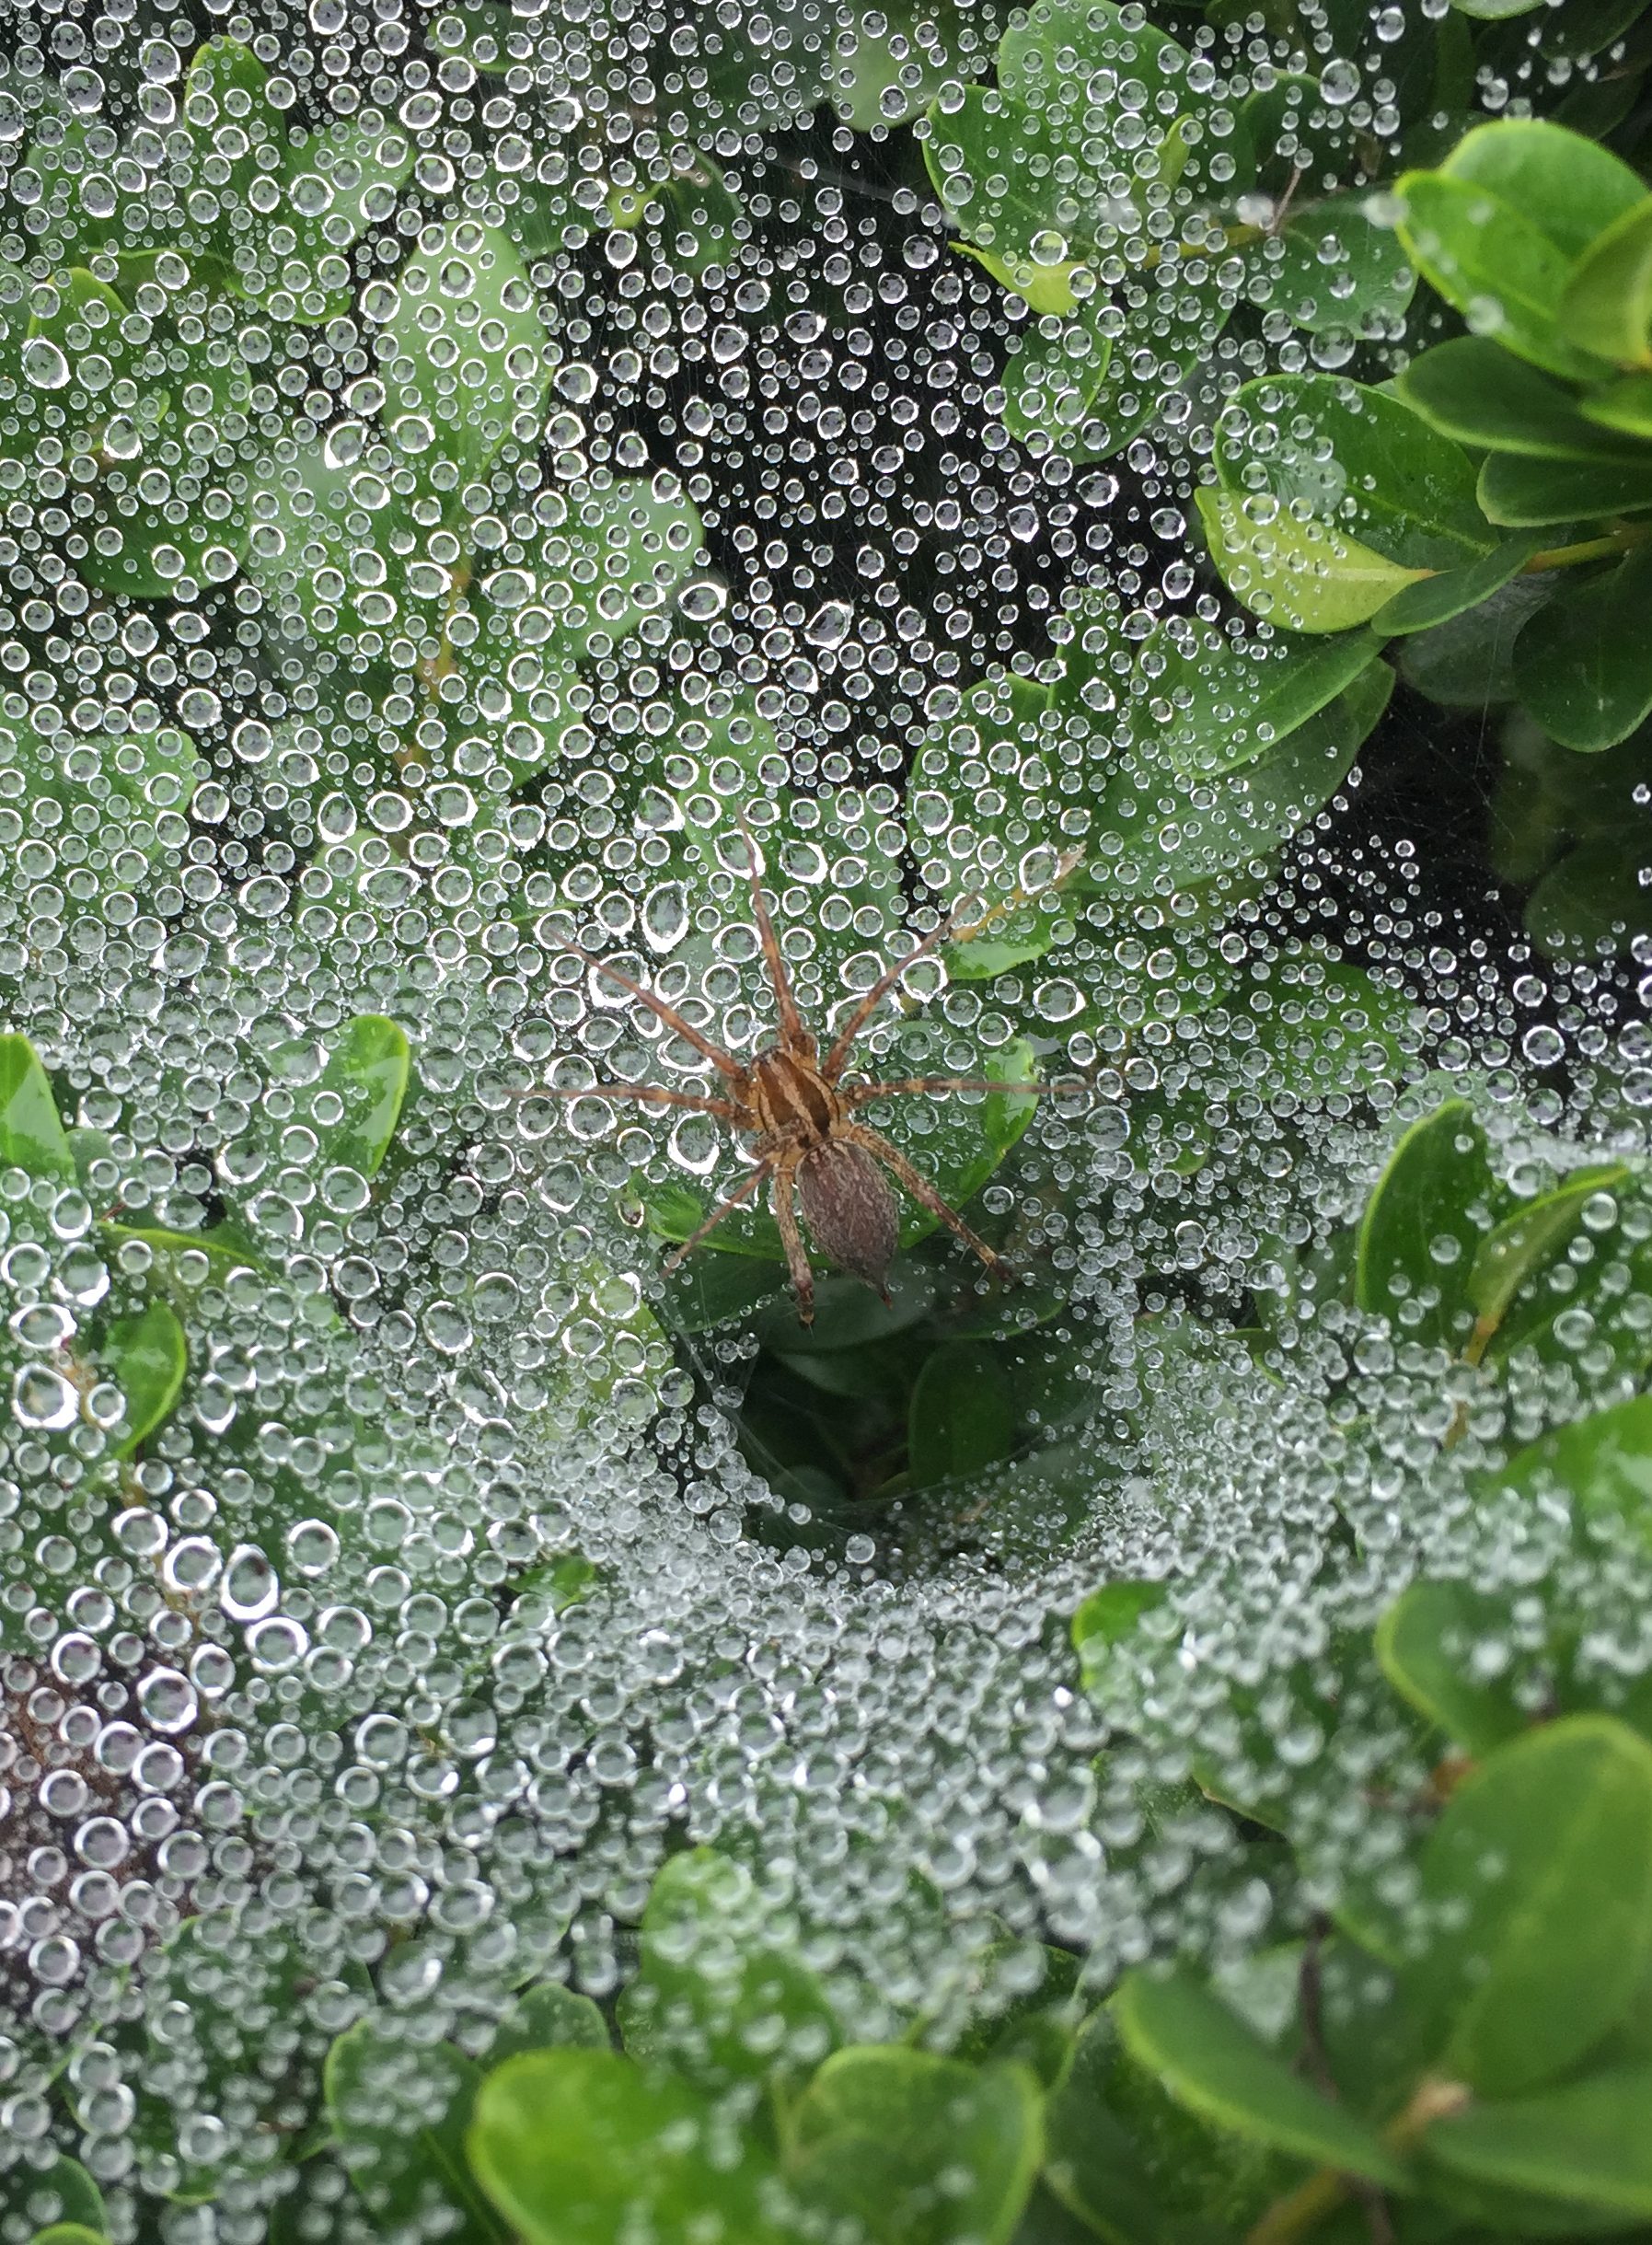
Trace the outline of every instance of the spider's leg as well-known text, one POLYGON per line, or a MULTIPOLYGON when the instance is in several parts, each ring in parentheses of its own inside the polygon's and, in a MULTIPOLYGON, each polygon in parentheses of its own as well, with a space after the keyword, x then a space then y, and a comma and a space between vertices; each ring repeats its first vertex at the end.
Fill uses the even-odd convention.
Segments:
POLYGON ((771 1192, 771 1208, 783 1244, 801 1323, 807 1327, 814 1322, 814 1277, 797 1222, 793 1203, 793 1181, 804 1150, 789 1147, 778 1159, 771 1192))
POLYGON ((888 968, 861 1000, 838 1035, 820 1068, 826 1082, 834 1082, 845 1065, 852 1045, 876 1008, 911 966, 947 939, 962 916, 955 912, 941 921, 914 948, 888 968))
POLYGON ((734 1191, 716 1206, 689 1239, 677 1247, 667 1258, 664 1267, 667 1271, 675 1271, 724 1218, 745 1201, 773 1166, 772 1157, 765 1156, 734 1191))
POLYGON ((606 976, 636 997, 668 1026, 708 1059, 727 1079, 737 1083, 744 1082, 745 1071, 734 1059, 699 1032, 673 1007, 618 968, 574 944, 564 947, 594 970, 606 976))
POLYGON ((764 959, 775 994, 782 1049, 792 1050, 811 1044, 792 994, 778 942, 759 882, 757 847, 743 810, 736 815, 746 847, 752 898, 764 959))
MULTIPOLYGON (((912 964, 965 928, 971 937, 988 925, 1031 898, 1018 890, 1014 896, 990 907, 972 922, 966 921, 966 903, 957 907, 904 957, 891 966, 861 1001, 838 1034, 820 1070, 827 1082, 834 1082, 845 1064, 849 1048, 875 1008, 912 964)), ((1034 895, 1059 885, 1076 867, 1083 852, 1074 849, 1059 861, 1052 880, 1034 895)))
POLYGON ((1010 1268, 1003 1259, 962 1220, 932 1186, 893 1145, 866 1126, 851 1124, 842 1128, 836 1135, 863 1148, 886 1166, 909 1196, 940 1220, 993 1271, 1002 1273, 1010 1268))
POLYGON ((1052 1085, 996 1080, 944 1077, 919 1077, 888 1082, 854 1084, 838 1089, 838 1096, 846 1106, 858 1106, 885 1096, 911 1094, 941 1094, 953 1092, 1000 1093, 1006 1094, 1045 1095, 1059 1087, 1052 1085))
POLYGON ((683 1108, 714 1116, 740 1127, 750 1121, 747 1109, 732 1102, 653 1085, 639 1085, 615 1082, 576 1086, 537 1086, 513 1094, 518 1098, 538 1097, 573 1099, 589 1096, 615 1099, 632 1099, 683 1108))

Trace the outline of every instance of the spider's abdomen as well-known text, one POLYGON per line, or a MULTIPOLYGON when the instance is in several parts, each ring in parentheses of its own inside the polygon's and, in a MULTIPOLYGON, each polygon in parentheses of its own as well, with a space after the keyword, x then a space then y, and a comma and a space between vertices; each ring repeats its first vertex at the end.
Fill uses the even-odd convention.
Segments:
POLYGON ((820 1249, 838 1268, 866 1282, 887 1299, 887 1275, 898 1244, 898 1210, 894 1193, 873 1158, 853 1142, 838 1140, 820 1144, 804 1156, 797 1170, 797 1190, 802 1211, 820 1249))
POLYGON ((748 1100, 763 1133, 777 1133, 806 1140, 825 1137, 843 1113, 840 1101, 815 1067, 782 1048, 761 1054, 751 1066, 748 1100))

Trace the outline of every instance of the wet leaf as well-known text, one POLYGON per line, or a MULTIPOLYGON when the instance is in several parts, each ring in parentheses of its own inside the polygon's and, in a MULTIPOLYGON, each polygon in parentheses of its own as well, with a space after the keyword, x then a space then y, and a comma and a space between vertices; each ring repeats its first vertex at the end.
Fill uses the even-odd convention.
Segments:
POLYGON ((183 1328, 172 1308, 156 1300, 137 1314, 117 1320, 110 1325, 99 1353, 104 1366, 124 1396, 124 1415, 129 1430, 121 1446, 121 1454, 130 1456, 167 1420, 176 1406, 188 1370, 188 1348, 183 1328))
POLYGON ((1639 627, 1652 589, 1652 548, 1635 550, 1604 573, 1564 591, 1525 626, 1514 653, 1515 680, 1528 706, 1551 736, 1570 748, 1595 753, 1626 738, 1652 711, 1652 648, 1639 627))
POLYGON ((341 1103, 342 1114, 336 1122, 322 1125, 316 1161, 318 1168, 346 1167, 366 1180, 376 1175, 392 1142, 410 1078, 411 1061, 408 1035, 399 1025, 381 1015, 362 1015, 351 1022, 329 1057, 319 1088, 341 1103))
POLYGON ((1466 1753, 1481 1756, 1526 1729, 1529 1718, 1510 1697, 1499 1676, 1475 1674, 1475 1648, 1508 1629, 1508 1604, 1453 1581, 1420 1581, 1413 1584, 1380 1620, 1374 1644, 1383 1672, 1399 1694, 1466 1753))
POLYGON ((531 2245, 606 2245, 642 2226, 658 2245, 690 2245, 706 2235, 735 2236, 755 2245, 779 2245, 786 2234, 760 2208, 768 2165, 749 2144, 731 2160, 728 2132, 707 2103, 679 2080, 645 2072, 612 2052, 564 2049, 521 2054, 490 2074, 479 2087, 468 2142, 470 2170, 510 2230, 531 2245))
POLYGON ((1355 1296, 1358 1307, 1393 1318, 1401 1331, 1422 1342, 1454 1347, 1471 1321, 1470 1276, 1489 1219, 1494 1186, 1483 1133, 1466 1102, 1453 1100, 1412 1125, 1399 1142, 1369 1199, 1359 1229, 1355 1296))
POLYGON ((448 2234, 464 2245, 499 2245, 508 2233, 481 2195, 467 2167, 465 2143, 481 2078, 481 2068, 445 2042, 421 2046, 377 2019, 364 2019, 334 2042, 326 2062, 325 2087, 328 2111, 343 2163, 367 2210, 379 2225, 443 2219, 448 2234))
POLYGON ((801 2194, 855 2220, 875 2245, 946 2245, 963 2234, 986 2245, 1008 2245, 1036 2176, 1042 2155, 1041 2100, 1034 2077, 1020 2065, 992 2065, 979 2069, 924 2052, 891 2045, 849 2048, 826 2061, 794 2110, 790 2126, 789 2177, 801 2194))
POLYGON ((1409 2004, 1432 2029, 1440 2070, 1486 2097, 1519 2096, 1564 2076, 1606 2036, 1629 2006, 1652 1949, 1652 1747, 1623 1724, 1604 1716, 1577 1714, 1502 1744, 1458 1786, 1420 1852, 1421 1900, 1429 1938, 1410 1943, 1398 1974, 1409 2004))
POLYGON ((1128 1973, 1110 2007, 1120 2035, 1131 2056, 1161 2080, 1173 2096, 1207 2122, 1293 2157, 1365 2177, 1388 2188, 1405 2189, 1410 2181, 1406 2167, 1363 2122, 1311 2089, 1253 2030, 1185 1968, 1167 1974, 1138 1967, 1128 1973))
POLYGON ((75 1159, 46 1075, 28 1039, 15 1033, 0 1034, 0 1165, 15 1165, 33 1176, 52 1178, 68 1185, 75 1181, 75 1159))

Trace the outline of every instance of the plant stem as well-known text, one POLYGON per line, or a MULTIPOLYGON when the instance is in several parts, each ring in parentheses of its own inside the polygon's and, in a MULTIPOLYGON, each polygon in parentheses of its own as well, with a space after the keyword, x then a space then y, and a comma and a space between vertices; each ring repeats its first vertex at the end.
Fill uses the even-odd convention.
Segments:
POLYGON ((1520 574, 1532 574, 1580 565, 1591 561, 1623 555, 1652 536, 1652 525, 1634 524, 1565 547, 1538 551, 1524 565, 1520 574))
MULTIPOLYGON (((1276 2201, 1248 2233, 1244 2245, 1295 2245, 1355 2193, 1356 2179, 1330 2168, 1319 2170, 1294 2191, 1276 2201)), ((1462 2110, 1472 2098, 1464 2084, 1429 2076, 1421 2082, 1404 2110, 1383 2132, 1385 2143, 1399 2153, 1408 2151, 1431 2123, 1462 2110)))

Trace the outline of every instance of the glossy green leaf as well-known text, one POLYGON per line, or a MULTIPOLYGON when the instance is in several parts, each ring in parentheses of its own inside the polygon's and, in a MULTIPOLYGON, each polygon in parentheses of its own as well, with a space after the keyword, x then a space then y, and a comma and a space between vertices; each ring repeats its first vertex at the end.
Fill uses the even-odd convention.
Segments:
POLYGON ((1468 1300, 1476 1315, 1475 1338, 1482 1353, 1497 1353, 1496 1343, 1513 1302, 1522 1288, 1560 1256, 1582 1222, 1586 1209, 1598 1193, 1612 1191, 1631 1175, 1623 1163, 1590 1165, 1567 1176, 1562 1184, 1521 1206, 1486 1235, 1476 1253, 1469 1279, 1468 1300))
POLYGON ((1631 375, 1588 393, 1581 401, 1580 410, 1590 422, 1602 427, 1642 438, 1652 438, 1652 375, 1631 375))
POLYGON ((1461 1342, 1470 1321, 1468 1277, 1484 1233, 1489 1228, 1495 1187, 1484 1134, 1466 1102, 1452 1100, 1412 1125, 1401 1139, 1371 1195, 1359 1227, 1356 1272, 1357 1306, 1395 1320, 1400 1331, 1421 1342, 1451 1347, 1461 1342))
POLYGON ((1563 314, 1568 334, 1583 350, 1624 367, 1652 366, 1652 196, 1627 210, 1596 239, 1574 272, 1564 300, 1563 314))
POLYGON ((1527 1728, 1529 1719, 1509 1695, 1499 1676, 1476 1674, 1474 1656, 1477 1644, 1505 1634, 1508 1627, 1508 1605, 1455 1581, 1415 1582, 1381 1617, 1373 1640, 1380 1664, 1395 1691, 1470 1755, 1484 1755, 1527 1728))
POLYGON ((607 657, 647 619, 664 615, 702 553, 702 531, 699 515, 674 476, 664 472, 652 479, 622 479, 604 492, 588 493, 544 539, 526 569, 503 571, 481 588, 492 602, 491 618, 503 613, 505 630, 489 633, 495 640, 514 630, 514 617, 531 610, 549 624, 555 651, 569 658, 607 657))
POLYGON ((99 1352, 104 1367, 122 1393, 128 1432, 121 1446, 121 1454, 130 1456, 173 1413, 188 1371, 188 1347, 183 1328, 174 1311, 163 1302, 154 1301, 139 1313, 114 1321, 99 1352))
POLYGON ((1192 1973, 1184 1968, 1165 1974, 1139 1967, 1128 1973, 1110 2006, 1120 2035, 1130 2054, 1161 2080, 1173 2097, 1208 2122, 1299 2158, 1362 2176, 1390 2189, 1406 2189, 1408 2171, 1375 2132, 1348 2111, 1320 2095, 1192 1973))
POLYGON ((1487 339, 1472 335, 1444 342, 1415 356, 1394 381, 1395 392, 1437 430, 1463 445, 1526 457, 1571 461, 1635 460, 1635 448, 1612 437, 1583 417, 1584 396, 1487 339))
POLYGON ((1517 575, 1474 607, 1426 631, 1400 638, 1397 652, 1398 673, 1411 685, 1444 707, 1483 710, 1515 697, 1511 654, 1519 630, 1554 593, 1554 573, 1517 575))
POLYGON ((1255 615, 1295 633, 1340 633, 1369 621, 1392 597, 1426 573, 1399 566, 1366 545, 1316 521, 1300 519, 1271 497, 1248 500, 1206 486, 1196 492, 1196 503, 1212 559, 1230 592, 1255 615))
POLYGON ((1542 544, 1541 536, 1529 531, 1503 540, 1485 556, 1463 568, 1447 571, 1404 587, 1371 617, 1372 631, 1395 636, 1432 630, 1478 606, 1521 572, 1542 544))
POLYGON ((1459 310, 1473 316, 1475 327, 1523 358, 1560 375, 1589 376, 1600 371, 1600 362, 1567 339, 1562 307, 1573 267, 1596 237, 1643 197, 1645 190, 1629 168, 1585 138, 1539 120, 1502 120, 1469 133, 1437 171, 1404 173, 1396 186, 1405 206, 1400 237, 1427 279, 1459 310))
POLYGON ((1113 1649, 1132 1635, 1141 1615, 1161 1606, 1166 1594, 1163 1583, 1152 1580, 1121 1580, 1103 1585, 1086 1598, 1072 1617, 1070 1634, 1087 1689, 1092 1686, 1106 1671, 1113 1649))
POLYGON ((969 257, 1006 287, 1021 296, 1032 312, 1040 315, 1067 315, 1076 311, 1078 301, 1072 286, 1072 275, 1080 269, 1076 263, 1044 266, 1011 258, 1005 258, 960 239, 952 246, 961 254, 969 257))
POLYGON ((1213 460, 1225 490, 1248 503, 1261 493, 1272 494, 1281 508, 1407 571, 1448 569, 1472 562, 1495 544, 1475 499, 1475 470, 1461 448, 1399 399, 1327 374, 1267 377, 1242 388, 1223 414, 1213 460))
POLYGON ((29 2241, 29 2245, 108 2245, 107 2232, 94 2229, 75 2222, 52 2223, 36 2231, 29 2241))
POLYGON ((520 428, 525 442, 537 446, 549 380, 549 341, 525 267, 504 231, 463 218, 447 224, 436 246, 419 249, 397 274, 395 307, 385 324, 386 425, 402 450, 417 460, 430 446, 468 476, 485 470, 504 442, 520 428))
POLYGON ((985 1342, 960 1341, 942 1347, 928 1357, 913 1391, 909 1411, 908 1452, 914 1487, 930 1487, 979 1474, 1009 1455, 1016 1431, 1017 1411, 1012 1383, 999 1353, 985 1342))
POLYGON ((1241 2235, 1300 2174, 1300 2167, 1252 2139, 1212 2124, 1170 2096, 1154 2071, 1141 2067, 1123 2047, 1111 2006, 1091 2016, 1077 2038, 1068 2076, 1047 2100, 1045 2181, 1060 2204, 1110 2245, 1177 2245, 1181 2239, 1225 2239, 1241 2235))
POLYGON ((32 1176, 56 1179, 67 1185, 75 1182, 74 1156, 47 1077, 27 1037, 16 1033, 0 1034, 0 1166, 17 1166, 32 1176))
POLYGON ((1652 641, 1643 629, 1652 591, 1652 544, 1635 549, 1602 573, 1565 590, 1526 624, 1515 649, 1514 674, 1523 700, 1544 730, 1565 747, 1595 753, 1626 738, 1652 711, 1652 641))
MULTIPOLYGON (((504 2016, 487 2055, 491 2069, 523 2052, 556 2048, 610 2049, 611 2040, 607 2021, 594 2000, 556 1981, 545 1981, 526 1989, 504 2016)), ((556 1605, 559 1611, 572 1601, 564 1599, 556 1605)))
POLYGON ((1626 822, 1620 835, 1590 839, 1569 851, 1541 879, 1525 902, 1525 928, 1541 950, 1551 958, 1588 958, 1623 955, 1646 927, 1649 869, 1652 865, 1652 827, 1641 820, 1626 822))
POLYGON ((1652 2065, 1604 2069, 1537 2096, 1483 2102, 1435 2123, 1425 2139, 1428 2157, 1456 2177, 1545 2196, 1580 2207, 1602 2209, 1640 2223, 1652 2217, 1652 2065))
POLYGON ((1519 1451, 1494 1476, 1500 1487, 1535 1495, 1556 1489, 1567 1495, 1584 1516, 1621 1521, 1652 1547, 1652 1396, 1637 1395, 1565 1425, 1519 1451))
POLYGON ((392 1141, 411 1076, 410 1047, 405 1030, 383 1015, 362 1015, 352 1021, 329 1056, 319 1087, 342 1107, 337 1119, 319 1121, 317 1165, 323 1168, 344 1167, 369 1180, 378 1172, 392 1141))
POLYGON ((1441 2071, 1487 2097, 1519 2096, 1565 2075, 1623 2016, 1652 1951, 1652 1746, 1611 1717, 1577 1714, 1531 1731, 1499 1747, 1458 1786, 1421 1850, 1419 1915, 1429 1933, 1409 1949, 1398 1973, 1408 2002, 1431 2027, 1441 2071))
POLYGON ((1155 638, 1150 651, 1164 661, 1156 677, 1157 693, 1162 696, 1163 730, 1154 735, 1154 756, 1166 758, 1180 780, 1203 784, 1272 760, 1290 736, 1333 703, 1375 665, 1382 642, 1369 631, 1356 631, 1333 638, 1283 635, 1242 645, 1214 633, 1188 646, 1155 638))
POLYGON ((342 2162, 375 2224, 384 2227, 440 2221, 456 2245, 500 2245, 508 2233, 469 2174, 464 2148, 482 2071, 448 2042, 426 2043, 410 2040, 387 2019, 364 2019, 334 2041, 323 2071, 327 2108, 342 2162))
POLYGON ((520 2054, 487 2076, 479 2091, 468 2140, 469 2166, 481 2189, 513 2232, 529 2245, 616 2245, 627 2236, 646 2235, 653 2245, 696 2245, 708 2237, 752 2245, 780 2245, 787 2235, 761 2206, 768 2168, 749 2140, 737 2154, 727 2125, 686 2083, 647 2072, 614 2052, 565 2049, 520 2054))
POLYGON ((81 2161, 61 2153, 42 2167, 9 2170, 6 2209, 41 2226, 37 2235, 69 2231, 62 2245, 85 2245, 89 2235, 104 2245, 110 2224, 101 2191, 81 2161))
POLYGON ((642 1922, 640 1972, 621 2000, 621 2029, 629 2055, 667 2065, 698 2088, 715 2095, 737 2081, 803 2080, 839 2041, 836 2019, 817 1977, 797 1955, 798 1934, 738 1862, 701 1846, 672 1857, 656 1875, 642 1922))
POLYGON ((955 108, 931 104, 923 155, 934 190, 970 242, 999 256, 1032 265, 1062 263, 1091 247, 1071 198, 1063 196, 1052 177, 1056 153, 1047 121, 1041 114, 999 87, 969 87, 955 108))
POLYGON ((1562 461, 1502 454, 1492 454, 1480 469, 1478 500, 1489 522, 1510 527, 1568 525, 1619 515, 1641 514, 1652 509, 1652 454, 1643 460, 1562 461))
POLYGON ((788 2174, 801 2195, 853 2220, 873 2245, 949 2245, 965 2236, 981 2245, 1009 2245, 1042 2159, 1041 2099, 1035 2078, 1021 2065, 990 2065, 979 2070, 952 2059, 894 2044, 845 2049, 825 2063, 794 2109, 789 2128, 788 2174))
POLYGON ((1059 320, 1057 333, 1046 334, 1045 321, 1020 341, 1005 371, 1005 426, 1022 443, 1040 436, 1050 447, 1087 455, 1092 448, 1085 437, 1086 426, 1100 414, 1113 353, 1113 340, 1099 323, 1095 310, 1089 306, 1076 308, 1059 320))
POLYGON ((1350 331, 1379 340, 1393 335, 1415 292, 1416 277, 1392 227, 1375 223, 1367 214, 1368 192, 1361 190, 1331 195, 1291 211, 1277 237, 1285 254, 1266 267, 1269 305, 1311 332, 1350 331))

